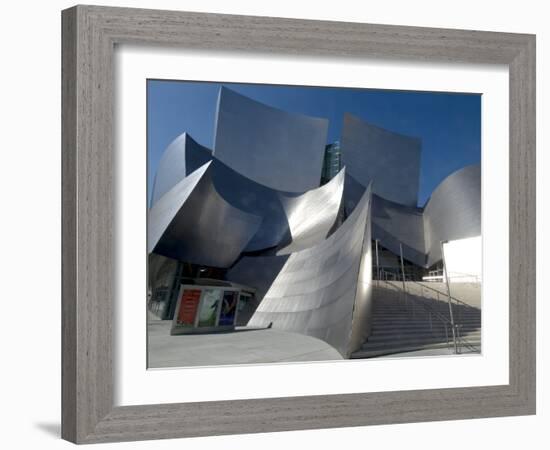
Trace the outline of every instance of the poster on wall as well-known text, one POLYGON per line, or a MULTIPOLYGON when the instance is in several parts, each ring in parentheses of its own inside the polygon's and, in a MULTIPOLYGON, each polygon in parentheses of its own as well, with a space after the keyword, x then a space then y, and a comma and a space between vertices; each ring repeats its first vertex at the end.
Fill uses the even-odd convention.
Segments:
POLYGON ((222 326, 226 325, 230 326, 234 324, 237 306, 237 291, 224 291, 223 296, 222 304, 219 321, 219 325, 222 326))
POLYGON ((199 314, 199 318, 198 327, 212 327, 216 326, 216 321, 222 293, 222 291, 218 289, 205 289, 204 292, 199 314))
POLYGON ((201 289, 185 289, 182 294, 180 304, 177 320, 177 325, 186 326, 194 326, 195 319, 200 299, 201 293, 201 289))

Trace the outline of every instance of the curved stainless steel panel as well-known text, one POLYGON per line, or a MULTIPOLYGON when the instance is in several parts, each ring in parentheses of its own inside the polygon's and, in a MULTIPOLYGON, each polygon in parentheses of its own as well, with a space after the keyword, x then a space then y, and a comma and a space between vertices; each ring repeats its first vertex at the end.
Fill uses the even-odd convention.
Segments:
POLYGON ((211 163, 207 163, 201 167, 187 177, 181 179, 178 183, 173 186, 171 190, 155 203, 153 207, 149 209, 148 213, 147 234, 147 245, 148 253, 152 253, 157 245, 162 236, 176 215, 190 196, 204 175, 211 163))
MULTIPOLYGON (((291 251, 308 247, 324 239, 333 224, 337 214, 342 195, 342 187, 343 174, 336 177, 325 185, 300 195, 275 190, 264 186, 240 174, 220 161, 213 157, 210 163, 209 175, 216 190, 221 197, 234 208, 261 218, 261 223, 256 232, 243 251, 250 252, 274 248, 279 245, 288 243, 293 230, 294 244, 291 251), (292 217, 293 228, 289 227, 289 217, 292 217)), ((174 167, 183 166, 177 161, 181 158, 189 158, 190 151, 172 152, 172 155, 165 160, 173 162, 174 167)), ((169 173, 175 178, 175 173, 182 174, 183 168, 178 171, 169 173)), ((194 167, 187 163, 187 168, 194 167)), ((186 141, 192 142, 189 136, 186 141)), ((157 179, 161 180, 158 172, 157 179)))
POLYGON ((277 255, 290 254, 313 246, 325 240, 334 225, 339 213, 343 195, 345 172, 344 167, 334 178, 324 185, 316 189, 311 190, 301 195, 295 196, 280 194, 280 198, 290 227, 291 243, 277 251, 277 255))
POLYGON ((372 229, 373 239, 379 240, 383 246, 395 254, 400 255, 400 242, 402 245, 404 258, 422 267, 426 264, 426 254, 423 210, 419 208, 402 205, 386 200, 379 196, 373 195, 373 202, 372 217, 373 227, 372 229))
POLYGON ((405 206, 389 201, 373 194, 373 209, 372 213, 373 229, 373 238, 379 240, 383 246, 399 256, 399 244, 403 243, 403 252, 404 258, 422 267, 430 267, 441 259, 441 253, 440 242, 444 240, 454 240, 481 235, 481 171, 480 165, 472 165, 459 170, 448 176, 434 191, 424 209, 405 206))
POLYGON ((392 201, 406 205, 416 207, 419 187, 421 144, 420 139, 401 135, 370 124, 350 114, 345 113, 341 137, 341 149, 343 165, 347 167, 348 173, 364 186, 373 181, 373 193, 392 201))
POLYGON ((149 211, 148 251, 186 262, 214 267, 227 268, 235 262, 246 245, 257 231, 261 222, 261 217, 243 212, 227 203, 216 191, 211 178, 211 163, 209 162, 185 178, 159 199, 149 211))
POLYGON ((249 326, 265 327, 270 324, 276 328, 316 337, 330 344, 346 357, 360 345, 359 341, 369 329, 369 318, 371 298, 371 282, 372 270, 370 266, 371 253, 370 216, 371 195, 368 189, 350 217, 328 238, 314 247, 291 254, 250 321, 249 326))
POLYGON ((428 256, 426 266, 429 267, 441 259, 440 241, 459 239, 481 235, 481 166, 478 164, 465 167, 448 176, 433 192, 424 210, 424 225, 428 256))
POLYGON ((240 174, 215 158, 212 164, 212 179, 218 193, 232 206, 245 212, 261 217, 262 221, 257 231, 243 251, 250 252, 276 247, 285 239, 289 232, 289 227, 285 212, 279 197, 279 192, 264 186, 240 174))
POLYGON ((276 190, 301 193, 319 187, 329 120, 290 113, 270 107, 222 87, 219 95, 214 150, 214 155, 221 161, 240 173, 260 184, 276 190))
POLYGON ((171 142, 164 151, 156 171, 152 192, 152 206, 163 195, 178 183, 186 176, 205 164, 212 159, 212 154, 211 150, 199 144, 187 133, 183 133, 171 142))
POLYGON ((344 192, 343 194, 344 208, 346 215, 351 214, 362 197, 366 189, 363 185, 353 178, 349 173, 349 171, 346 172, 344 183, 344 192))

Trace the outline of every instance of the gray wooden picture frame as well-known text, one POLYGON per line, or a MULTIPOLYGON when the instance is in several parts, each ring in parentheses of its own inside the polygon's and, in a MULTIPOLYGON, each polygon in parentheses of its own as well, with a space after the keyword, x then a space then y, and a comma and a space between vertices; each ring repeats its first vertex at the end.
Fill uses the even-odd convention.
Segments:
POLYGON ((534 414, 535 404, 535 35, 504 33, 196 13, 87 6, 78 6, 62 11, 62 425, 62 438, 78 443, 87 443, 278 431, 534 414), (207 402, 113 407, 113 298, 114 294, 113 231, 114 212, 113 53, 116 44, 138 44, 179 47, 201 50, 219 50, 355 58, 375 57, 427 61, 443 61, 507 65, 509 69, 510 208, 509 349, 509 384, 492 386, 207 402))

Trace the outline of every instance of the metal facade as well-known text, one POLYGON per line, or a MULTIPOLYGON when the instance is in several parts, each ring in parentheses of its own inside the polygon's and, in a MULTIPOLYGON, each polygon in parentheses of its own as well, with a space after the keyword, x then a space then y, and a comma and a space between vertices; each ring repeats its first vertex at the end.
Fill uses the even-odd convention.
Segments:
POLYGON ((232 206, 221 197, 213 186, 211 176, 211 163, 207 163, 189 176, 185 178, 156 202, 149 212, 149 222, 148 247, 149 251, 179 260, 201 265, 225 268, 233 264, 260 226, 261 217, 244 212, 232 206))
POLYGON ((424 208, 411 207, 388 201, 380 196, 373 196, 373 238, 379 240, 384 247, 397 255, 401 252, 398 245, 402 244, 404 258, 422 267, 429 267, 441 260, 441 241, 461 239, 481 235, 481 165, 472 165, 459 170, 446 177, 435 190, 424 208))
POLYGON ((277 251, 277 255, 288 254, 311 247, 325 240, 336 221, 342 200, 344 185, 345 169, 342 170, 326 184, 316 189, 311 190, 301 195, 293 196, 281 194, 280 198, 288 221, 291 238, 290 244, 277 251))
POLYGON ((368 190, 352 214, 337 231, 324 241, 314 247, 291 254, 249 322, 250 326, 265 327, 270 325, 276 328, 308 335, 324 340, 337 349, 343 356, 347 356, 356 349, 362 333, 368 333, 372 285, 370 218, 371 194, 368 190))
POLYGON ((263 105, 222 87, 219 95, 214 153, 200 145, 184 132, 166 148, 157 169, 148 224, 148 251, 188 263, 225 269, 227 280, 255 288, 259 304, 250 321, 249 326, 263 327, 267 326, 309 335, 324 340, 346 357, 359 347, 369 335, 372 288, 371 239, 379 240, 383 247, 398 255, 402 246, 404 258, 422 267, 428 267, 441 258, 440 241, 480 235, 480 166, 471 166, 453 173, 440 184, 424 208, 417 207, 421 140, 396 134, 369 124, 350 115, 345 116, 339 153, 345 166, 331 179, 326 178, 320 186, 327 128, 327 120, 292 114, 263 105))
POLYGON ((451 174, 435 189, 426 205, 424 213, 424 222, 427 258, 426 267, 430 266, 441 259, 440 241, 462 239, 481 235, 481 166, 478 164, 465 167, 451 174))
POLYGON ((160 160, 156 172, 152 192, 152 206, 163 195, 179 182, 183 178, 205 164, 212 159, 212 154, 211 150, 199 144, 190 137, 188 133, 183 133, 171 142, 164 152, 160 160))
POLYGON ((319 186, 320 182, 329 120, 285 112, 260 103, 222 87, 219 94, 214 150, 214 155, 221 161, 260 184, 276 190, 301 193, 319 186))
POLYGON ((373 193, 394 202, 409 206, 417 206, 417 202, 419 186, 421 148, 421 139, 401 135, 370 124, 350 114, 345 114, 342 131, 341 142, 341 150, 343 165, 347 167, 348 173, 364 187, 373 181, 373 193))
POLYGON ((247 244, 244 251, 249 252, 260 251, 276 247, 288 237, 289 227, 286 215, 280 200, 280 192, 260 184, 231 168, 214 157, 213 162, 212 177, 215 188, 224 199, 234 207, 247 213, 259 216, 262 220, 256 233, 247 244))
POLYGON ((404 258, 422 267, 426 264, 426 253, 423 210, 420 208, 401 205, 397 203, 389 201, 379 196, 373 195, 373 210, 372 214, 373 230, 373 238, 379 240, 383 246, 395 254, 400 256, 400 243, 402 246, 404 258))

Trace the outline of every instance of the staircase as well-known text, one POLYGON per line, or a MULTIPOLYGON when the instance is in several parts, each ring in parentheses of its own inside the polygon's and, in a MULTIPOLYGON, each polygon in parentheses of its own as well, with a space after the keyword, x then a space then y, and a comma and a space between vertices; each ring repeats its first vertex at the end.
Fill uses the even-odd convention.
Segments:
MULTIPOLYGON (((403 295, 401 282, 379 281, 373 292, 372 328, 370 336, 360 349, 352 354, 351 358, 365 358, 430 349, 442 349, 442 354, 454 349, 449 317, 449 308, 446 295, 439 291, 414 282, 406 282, 407 297, 403 295)), ((459 352, 481 352, 481 309, 461 302, 454 300, 453 305, 453 313, 458 335, 459 352)))

